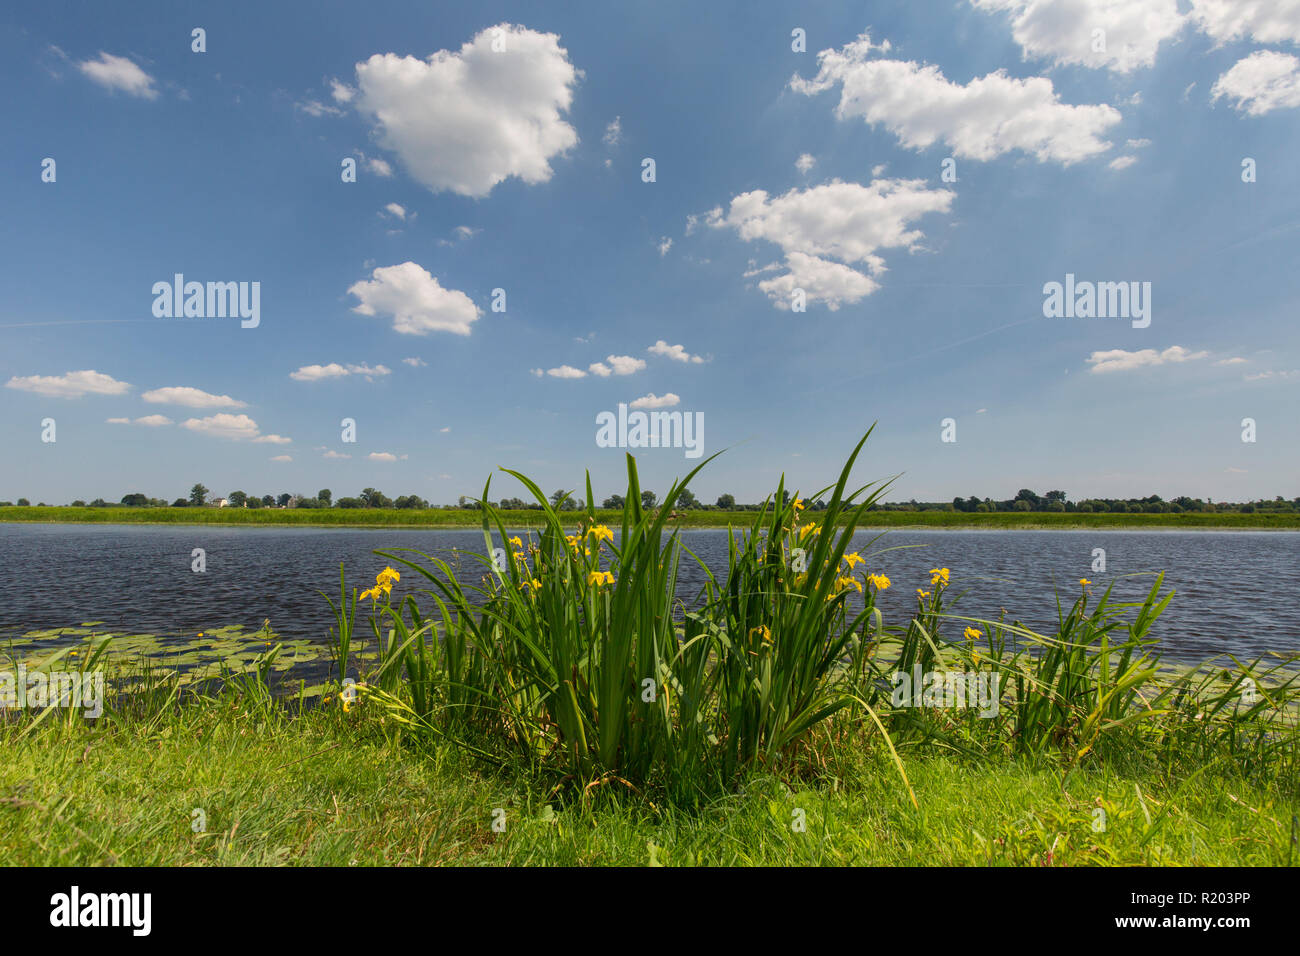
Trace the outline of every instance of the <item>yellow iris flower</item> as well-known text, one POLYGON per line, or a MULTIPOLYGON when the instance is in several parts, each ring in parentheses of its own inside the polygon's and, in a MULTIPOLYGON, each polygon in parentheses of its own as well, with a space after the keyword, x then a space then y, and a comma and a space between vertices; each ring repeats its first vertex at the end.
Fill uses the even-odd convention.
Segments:
POLYGON ((388 566, 376 576, 376 586, 361 593, 360 599, 364 600, 372 597, 377 600, 381 596, 388 596, 391 592, 393 583, 400 580, 400 573, 388 566))

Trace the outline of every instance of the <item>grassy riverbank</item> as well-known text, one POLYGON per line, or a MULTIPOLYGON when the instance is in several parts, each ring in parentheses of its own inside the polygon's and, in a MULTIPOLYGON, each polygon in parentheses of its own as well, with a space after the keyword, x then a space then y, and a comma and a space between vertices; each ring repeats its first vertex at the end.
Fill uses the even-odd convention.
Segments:
POLYGON ((617 784, 551 797, 545 783, 516 773, 493 771, 449 748, 412 748, 363 708, 268 711, 233 696, 152 713, 138 712, 87 724, 51 723, 24 737, 19 723, 0 724, 0 858, 13 865, 825 865, 1287 865, 1295 794, 1228 774, 1172 775, 1156 759, 1068 770, 1049 760, 1035 764, 1009 758, 973 761, 942 754, 904 755, 917 805, 898 784, 889 757, 879 748, 842 740, 820 778, 755 771, 733 792, 686 807, 643 796, 617 784), (495 810, 504 810, 505 831, 492 830, 495 810), (807 826, 794 829, 799 809, 807 826))
MULTIPOLYGON (((287 509, 106 507, 11 507, 0 507, 0 522, 95 524, 137 524, 290 527, 443 528, 476 529, 482 525, 483 512, 469 509, 287 509)), ((866 528, 1028 529, 1164 529, 1300 530, 1300 513, 1102 513, 906 511, 871 510, 864 515, 858 526, 866 528)), ((688 528, 748 527, 757 512, 695 509, 676 512, 670 526, 688 528)), ((541 528, 547 521, 545 513, 539 510, 504 510, 496 512, 511 529, 541 528)), ((595 521, 612 525, 621 519, 621 510, 593 509, 595 521)), ((588 512, 561 512, 561 519, 576 525, 588 512)))

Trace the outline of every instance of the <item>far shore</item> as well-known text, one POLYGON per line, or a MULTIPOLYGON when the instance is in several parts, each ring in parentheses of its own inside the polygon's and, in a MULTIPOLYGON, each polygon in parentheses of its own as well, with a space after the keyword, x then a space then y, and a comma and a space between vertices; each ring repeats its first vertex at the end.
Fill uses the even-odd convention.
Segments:
MULTIPOLYGON (((277 527, 474 529, 482 525, 483 512, 472 509, 284 509, 274 508, 74 507, 0 506, 0 523, 198 525, 277 527)), ((1089 529, 1300 531, 1300 513, 1271 512, 1241 513, 1139 513, 888 511, 871 510, 860 525, 864 529, 1072 530, 1089 529)), ((742 510, 694 509, 676 511, 668 527, 705 529, 748 528, 759 512, 742 510)), ((546 521, 541 510, 507 510, 495 512, 508 528, 540 528, 546 521)), ((596 509, 596 521, 617 527, 622 520, 620 511, 596 509)), ((576 524, 586 515, 583 511, 562 512, 563 522, 576 524)), ((818 522, 818 512, 806 511, 803 516, 806 521, 818 522)))

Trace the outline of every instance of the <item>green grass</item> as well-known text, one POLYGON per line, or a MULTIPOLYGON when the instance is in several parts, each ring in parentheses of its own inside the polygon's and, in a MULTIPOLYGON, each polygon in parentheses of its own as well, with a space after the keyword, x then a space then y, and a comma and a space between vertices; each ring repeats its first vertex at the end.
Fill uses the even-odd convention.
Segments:
POLYGON ((751 772, 738 791, 683 808, 612 786, 553 797, 532 778, 489 770, 448 747, 425 750, 403 745, 365 707, 269 714, 228 697, 91 724, 48 723, 22 739, 18 722, 0 723, 0 858, 12 865, 807 865, 1284 865, 1300 861, 1288 854, 1295 795, 1231 776, 1167 774, 1156 761, 1072 771, 1008 758, 971 762, 936 753, 906 758, 917 805, 898 787, 888 755, 869 743, 839 746, 816 781, 800 773, 751 772), (1104 832, 1093 830, 1097 804, 1106 812, 1104 832), (505 832, 492 830, 496 809, 504 810, 505 832), (206 815, 204 832, 194 832, 196 808, 206 815), (802 832, 793 829, 800 809, 806 825, 802 832))
MULTIPOLYGON (((253 526, 478 528, 482 522, 482 512, 466 509, 395 510, 391 509, 278 509, 107 507, 10 507, 0 507, 0 522, 103 524, 245 525, 253 526)), ((941 511, 907 512, 871 510, 863 519, 862 528, 1050 529, 1122 529, 1141 528, 1175 530, 1197 529, 1300 530, 1300 513, 1260 513, 1103 514, 1028 512, 973 513, 941 511)), ((689 528, 721 528, 749 525, 755 512, 703 509, 678 512, 671 526, 689 528)), ((537 510, 507 510, 499 512, 509 528, 538 528, 545 523, 545 515, 537 510)), ((596 520, 606 523, 617 522, 622 512, 595 508, 596 520)), ((563 513, 565 520, 576 524, 585 512, 563 513)))

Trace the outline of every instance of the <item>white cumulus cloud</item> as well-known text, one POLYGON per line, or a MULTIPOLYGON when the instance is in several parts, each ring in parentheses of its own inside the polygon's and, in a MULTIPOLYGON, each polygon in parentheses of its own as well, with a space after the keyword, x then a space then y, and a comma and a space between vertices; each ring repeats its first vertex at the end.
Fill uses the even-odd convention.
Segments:
MULTIPOLYGON (((884 272, 885 264, 878 251, 889 248, 917 249, 924 234, 910 227, 915 220, 928 213, 949 211, 954 195, 951 191, 930 188, 924 180, 880 179, 867 186, 837 181, 804 190, 795 189, 773 199, 760 189, 735 196, 725 214, 720 207, 709 212, 705 221, 713 228, 732 227, 743 240, 767 240, 786 251, 786 274, 759 282, 759 286, 778 307, 789 308, 789 291, 802 287, 809 300, 825 302, 832 309, 844 302, 855 302, 879 288, 876 280, 843 263, 862 263, 873 276, 884 272)), ((750 276, 781 268, 774 264, 746 273, 750 276)))
POLYGON ((1256 51, 1238 62, 1219 77, 1212 89, 1211 101, 1224 97, 1234 100, 1233 108, 1252 116, 1261 116, 1275 109, 1300 107, 1300 60, 1296 56, 1272 51, 1256 51))
POLYGON ((612 375, 623 376, 632 374, 645 368, 646 361, 630 356, 619 356, 611 355, 603 362, 597 362, 590 365, 588 371, 600 377, 608 377, 612 375))
POLYGON ((1159 44, 1176 36, 1185 26, 1185 18, 1179 13, 1177 0, 971 0, 974 6, 985 11, 1010 13, 1013 37, 1026 57, 1047 59, 1056 65, 1072 64, 1124 73, 1154 64, 1159 44))
POLYGON ((1220 44, 1247 37, 1257 43, 1289 42, 1300 45, 1300 3, 1295 0, 1191 0, 1192 9, 1190 15, 1199 29, 1220 44))
POLYGON ((875 180, 868 186, 837 181, 803 190, 795 189, 773 199, 762 189, 744 193, 733 198, 725 214, 718 208, 709 213, 707 223, 714 228, 731 227, 746 241, 761 239, 777 244, 784 250, 832 257, 851 262, 867 262, 877 269, 884 263, 876 253, 880 248, 913 248, 924 237, 920 230, 909 230, 909 223, 927 213, 948 211, 953 199, 952 191, 929 188, 924 180, 875 180))
POLYGON ((888 43, 874 45, 866 33, 840 49, 819 52, 819 73, 813 80, 792 77, 790 87, 809 96, 840 86, 841 93, 836 115, 842 119, 857 117, 872 125, 883 125, 907 148, 920 150, 942 141, 960 158, 987 160, 1018 150, 1043 162, 1053 161, 1068 165, 1105 151, 1112 145, 1103 138, 1105 131, 1121 121, 1121 114, 1110 105, 1070 105, 1061 102, 1048 77, 1012 78, 1000 70, 962 85, 947 80, 937 66, 871 57, 871 50, 888 51, 888 43))
POLYGON ((759 287, 779 309, 790 310, 794 289, 803 289, 807 301, 822 301, 830 311, 837 311, 843 303, 855 303, 878 289, 879 285, 874 279, 845 265, 799 252, 792 252, 786 255, 785 266, 788 270, 785 274, 760 281, 759 287))
POLYGON ((362 280, 352 285, 347 291, 361 301, 352 311, 369 316, 384 314, 392 316, 394 331, 406 334, 424 335, 434 331, 445 331, 469 336, 472 324, 481 316, 481 311, 467 295, 457 290, 444 288, 435 277, 416 263, 409 261, 401 264, 373 269, 372 280, 362 280))
POLYGON ((645 360, 629 356, 623 356, 609 355, 606 360, 613 370, 614 374, 620 376, 629 375, 647 367, 645 360))
POLYGON ((556 36, 505 23, 481 31, 456 52, 442 50, 425 59, 391 53, 376 54, 356 66, 356 94, 350 104, 374 122, 377 141, 397 156, 413 178, 435 192, 450 191, 474 198, 488 195, 494 186, 513 175, 530 184, 548 181, 554 173, 549 161, 578 144, 577 132, 561 117, 569 108, 580 75, 556 36))

